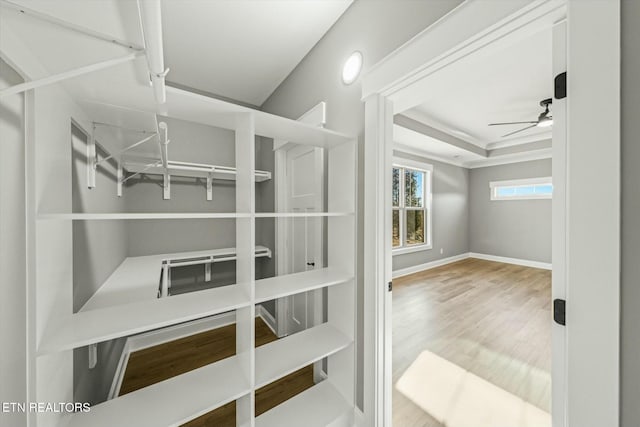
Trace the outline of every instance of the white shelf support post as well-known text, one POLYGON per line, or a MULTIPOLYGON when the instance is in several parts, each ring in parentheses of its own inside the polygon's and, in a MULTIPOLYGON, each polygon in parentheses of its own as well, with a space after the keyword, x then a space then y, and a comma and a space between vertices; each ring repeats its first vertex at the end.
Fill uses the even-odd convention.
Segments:
MULTIPOLYGON (((252 302, 248 307, 237 310, 236 315, 236 350, 240 363, 241 368, 250 382, 251 390, 255 384, 255 303, 255 182, 254 178, 255 158, 255 120, 252 113, 240 113, 236 118, 235 146, 236 154, 236 212, 249 214, 249 218, 236 218, 236 281, 252 302)), ((255 394, 252 390, 250 393, 238 399, 236 415, 238 426, 249 427, 255 427, 255 394)))
POLYGON ((116 177, 117 183, 117 195, 118 197, 122 197, 123 177, 123 169, 121 161, 118 161, 117 164, 117 179, 116 177))
POLYGON ((163 199, 166 200, 170 200, 170 175, 169 173, 165 171, 163 175, 163 199))
POLYGON ((95 344, 90 344, 88 347, 88 368, 91 369, 95 368, 97 364, 97 344, 93 343, 95 344))
POLYGON ((89 189, 96 188, 96 174, 97 164, 95 142, 95 125, 93 125, 91 134, 88 141, 87 146, 87 185, 89 189))
POLYGON ((211 259, 211 262, 206 263, 205 266, 205 280, 206 282, 210 282, 211 281, 212 267, 213 259, 211 259))
POLYGON ((163 265, 162 278, 161 295, 162 299, 168 296, 168 291, 170 284, 169 285, 170 280, 169 277, 170 271, 169 264, 170 263, 166 262, 163 265))
POLYGON ((212 178, 211 174, 209 174, 206 179, 207 200, 208 201, 212 201, 212 192, 213 194, 212 187, 212 178))

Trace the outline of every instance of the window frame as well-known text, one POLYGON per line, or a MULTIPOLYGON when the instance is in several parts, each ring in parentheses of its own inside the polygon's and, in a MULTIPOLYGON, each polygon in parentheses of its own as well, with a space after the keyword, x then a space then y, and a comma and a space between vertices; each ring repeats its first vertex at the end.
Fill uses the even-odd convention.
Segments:
POLYGON ((552 177, 540 177, 520 179, 510 180, 492 181, 489 183, 490 191, 490 201, 497 201, 520 200, 552 199, 553 187, 552 177), (552 188, 552 194, 533 194, 509 196, 499 196, 497 192, 499 188, 508 187, 518 187, 537 186, 540 185, 550 185, 552 188))
MULTIPOLYGON (((433 171, 433 166, 428 163, 399 158, 393 158, 391 174, 394 169, 400 169, 399 184, 400 182, 399 201, 398 207, 391 205, 391 218, 393 218, 393 212, 397 210, 399 213, 399 222, 400 246, 392 247, 392 255, 397 255, 432 249, 433 234, 432 227, 432 201, 433 195, 432 191, 433 171), (405 207, 405 170, 407 169, 424 173, 423 194, 423 198, 424 202, 422 207, 405 207), (425 212, 426 239, 424 243, 409 245, 406 244, 406 210, 416 210, 425 212)), ((393 231, 393 222, 391 227, 393 231)))

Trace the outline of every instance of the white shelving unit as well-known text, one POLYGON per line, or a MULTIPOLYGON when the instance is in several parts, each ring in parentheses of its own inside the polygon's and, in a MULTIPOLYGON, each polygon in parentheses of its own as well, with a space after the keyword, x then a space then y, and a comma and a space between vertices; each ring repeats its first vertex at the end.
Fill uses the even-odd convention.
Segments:
MULTIPOLYGON (((236 401, 237 426, 352 426, 355 406, 355 249, 356 141, 353 137, 173 88, 167 86, 167 101, 158 113, 168 117, 235 130, 236 168, 220 168, 214 165, 186 165, 174 162, 167 166, 199 177, 235 180, 236 212, 221 213, 70 213, 63 204, 52 206, 60 210, 52 212, 33 211, 34 231, 35 292, 29 295, 29 304, 39 307, 31 324, 36 353, 30 367, 35 382, 54 381, 65 390, 59 395, 73 395, 73 378, 63 378, 58 367, 65 366, 68 373, 73 360, 73 349, 220 313, 235 310, 237 338, 235 356, 94 406, 89 413, 66 416, 69 426, 97 426, 128 425, 162 427, 178 425, 231 401, 236 401), (224 253, 236 261, 236 284, 163 298, 152 298, 158 287, 158 273, 164 259, 214 256, 212 251, 128 258, 77 314, 72 312, 70 301, 72 282, 69 265, 46 261, 51 253, 65 251, 71 260, 72 221, 149 220, 231 219, 235 221, 236 247, 224 253), (328 163, 327 212, 255 212, 255 187, 257 181, 270 178, 270 173, 255 170, 255 135, 325 148, 328 163), (326 218, 328 259, 316 270, 258 280, 255 276, 255 258, 266 255, 267 248, 256 247, 256 221, 260 218, 326 218), (254 345, 256 303, 322 288, 327 289, 325 322, 256 349, 254 345), (261 415, 255 417, 255 392, 258 388, 322 359, 326 359, 327 378, 310 389, 261 415)), ((31 199, 52 189, 36 188, 31 199)), ((46 187, 46 180, 36 180, 41 187, 46 187)), ((30 171, 36 176, 40 172, 35 168, 30 171)), ((46 402, 49 396, 36 396, 46 402)))

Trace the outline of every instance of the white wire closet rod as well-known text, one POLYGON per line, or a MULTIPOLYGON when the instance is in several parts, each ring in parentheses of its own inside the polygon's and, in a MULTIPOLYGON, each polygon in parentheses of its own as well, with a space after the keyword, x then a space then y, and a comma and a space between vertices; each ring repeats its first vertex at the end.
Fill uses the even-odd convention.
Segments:
MULTIPOLYGON (((232 167, 209 164, 198 163, 177 161, 167 161, 167 168, 169 175, 174 176, 198 178, 207 178, 223 180, 236 180, 236 168, 232 167)), ((141 173, 142 169, 149 165, 148 160, 140 159, 124 159, 123 166, 126 171, 132 173, 141 173)), ((260 182, 271 179, 271 172, 267 171, 255 170, 255 181, 260 182)), ((156 174, 160 175, 164 173, 164 168, 158 166, 147 169, 144 174, 156 174)))

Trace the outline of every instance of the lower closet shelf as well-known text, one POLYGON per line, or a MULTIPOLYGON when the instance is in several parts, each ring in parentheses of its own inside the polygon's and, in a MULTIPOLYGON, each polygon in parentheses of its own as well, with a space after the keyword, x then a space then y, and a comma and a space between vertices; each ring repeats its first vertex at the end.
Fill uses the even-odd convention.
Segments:
POLYGON ((329 381, 325 380, 309 389, 257 417, 255 421, 255 427, 326 427, 339 421, 336 425, 350 425, 353 414, 353 408, 333 386, 329 381))
POLYGON ((236 284, 172 297, 121 305, 100 309, 79 312, 71 315, 49 326, 45 333, 38 349, 38 354, 43 354, 67 350, 138 333, 245 307, 252 303, 241 287, 236 284))
POLYGON ((256 366, 256 388, 261 387, 295 371, 346 348, 352 344, 352 340, 343 334, 330 324, 325 323, 256 348, 255 360, 256 366))
POLYGON ((237 357, 234 356, 186 373, 92 407, 90 412, 71 414, 68 419, 67 427, 102 427, 125 426, 150 427, 177 426, 247 394, 250 390, 237 357))

